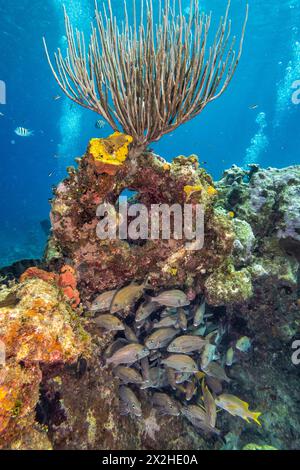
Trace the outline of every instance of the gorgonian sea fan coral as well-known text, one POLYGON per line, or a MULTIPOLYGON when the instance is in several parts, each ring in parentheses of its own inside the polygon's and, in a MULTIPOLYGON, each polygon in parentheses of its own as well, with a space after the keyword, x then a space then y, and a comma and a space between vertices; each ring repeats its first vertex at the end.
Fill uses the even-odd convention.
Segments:
POLYGON ((180 0, 176 1, 164 0, 164 8, 160 0, 158 20, 155 25, 152 0, 140 2, 141 9, 138 15, 134 0, 133 27, 131 25, 125 2, 124 19, 120 27, 113 12, 110 0, 108 0, 108 12, 105 8, 102 14, 96 5, 95 17, 96 26, 92 25, 90 44, 86 46, 83 33, 74 30, 65 10, 66 31, 68 42, 68 47, 65 59, 60 49, 55 55, 56 69, 52 64, 44 38, 44 43, 48 60, 57 82, 68 97, 77 103, 100 114, 118 132, 120 125, 124 132, 133 137, 135 146, 144 147, 198 115, 208 103, 219 97, 227 88, 233 76, 241 56, 248 13, 248 7, 237 52, 234 48, 236 38, 231 36, 231 22, 228 17, 230 1, 210 47, 208 44, 211 25, 211 16, 200 12, 198 0, 191 0, 189 15, 183 14, 180 0))

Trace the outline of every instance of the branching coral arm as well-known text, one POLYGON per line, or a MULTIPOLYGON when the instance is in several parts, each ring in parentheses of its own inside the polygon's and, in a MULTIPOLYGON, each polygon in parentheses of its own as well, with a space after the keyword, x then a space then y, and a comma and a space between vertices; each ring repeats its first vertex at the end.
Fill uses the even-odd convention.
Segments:
POLYGON ((73 30, 68 16, 65 10, 65 21, 68 47, 65 59, 60 50, 54 55, 56 67, 52 64, 45 40, 44 44, 47 58, 53 74, 60 87, 71 100, 103 116, 114 130, 122 129, 133 137, 136 146, 145 147, 200 114, 206 105, 222 95, 231 82, 241 57, 248 15, 248 5, 237 52, 235 48, 236 37, 231 38, 231 23, 229 19, 230 0, 210 47, 209 43, 211 16, 200 12, 197 0, 191 0, 189 17, 185 16, 182 11, 181 0, 164 0, 164 8, 160 0, 158 23, 154 25, 153 0, 141 0, 140 24, 135 0, 133 0, 133 26, 131 25, 125 2, 123 22, 120 27, 115 17, 111 4, 111 0, 107 0, 108 8, 100 12, 96 3, 95 14, 96 26, 92 25, 91 39, 87 48, 83 34, 73 30))

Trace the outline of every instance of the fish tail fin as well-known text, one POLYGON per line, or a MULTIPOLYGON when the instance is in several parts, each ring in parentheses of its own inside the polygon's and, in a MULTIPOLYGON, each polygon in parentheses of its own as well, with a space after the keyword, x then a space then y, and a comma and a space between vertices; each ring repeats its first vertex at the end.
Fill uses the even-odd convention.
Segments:
POLYGON ((260 417, 262 413, 260 412, 254 412, 252 415, 252 419, 260 426, 262 426, 258 418, 260 417))

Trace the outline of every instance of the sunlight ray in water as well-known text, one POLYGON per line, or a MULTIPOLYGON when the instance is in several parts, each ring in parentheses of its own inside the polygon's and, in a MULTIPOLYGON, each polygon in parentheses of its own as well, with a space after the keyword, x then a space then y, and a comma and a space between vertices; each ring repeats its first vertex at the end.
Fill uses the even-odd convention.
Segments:
MULTIPOLYGON (((80 140, 82 133, 82 122, 84 117, 84 113, 81 107, 71 103, 67 98, 63 98, 61 105, 61 116, 58 123, 61 138, 57 148, 59 170, 59 174, 62 178, 65 172, 66 166, 72 162, 71 157, 77 154, 80 147, 80 140)), ((64 5, 75 27, 84 30, 88 28, 90 22, 93 17, 93 9, 90 1, 84 0, 79 2, 75 0, 52 0, 56 11, 61 33, 60 48, 65 51, 67 44, 67 39, 65 35, 64 25, 62 13, 64 5)))
POLYGON ((268 148, 269 142, 266 132, 267 126, 266 114, 264 112, 260 112, 257 116, 255 121, 258 126, 258 130, 251 140, 250 145, 246 150, 246 155, 243 163, 243 167, 247 167, 247 165, 252 164, 259 164, 261 158, 268 148))

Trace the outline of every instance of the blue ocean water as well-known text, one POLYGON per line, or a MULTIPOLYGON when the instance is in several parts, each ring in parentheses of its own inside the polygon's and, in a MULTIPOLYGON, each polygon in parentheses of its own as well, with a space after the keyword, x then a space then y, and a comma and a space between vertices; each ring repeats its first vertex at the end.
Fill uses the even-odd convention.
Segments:
MULTIPOLYGON (((46 232, 40 223, 48 219, 52 186, 66 176, 66 167, 73 164, 74 158, 83 154, 90 138, 105 136, 111 131, 108 125, 99 130, 95 128, 97 115, 74 104, 64 97, 53 78, 48 66, 42 44, 42 37, 46 36, 50 51, 58 46, 64 49, 66 43, 62 5, 64 4, 74 25, 88 33, 90 23, 94 16, 94 0, 0 0, 0 187, 1 209, 0 244, 0 268, 24 258, 37 258, 42 255, 46 239, 46 232), (19 137, 13 132, 19 125, 34 131, 34 136, 26 138, 19 137)), ((223 170, 233 164, 242 165, 254 162, 266 167, 271 166, 282 167, 299 163, 300 131, 300 98, 300 36, 300 0, 232 0, 230 14, 236 34, 240 33, 247 2, 250 7, 249 17, 242 59, 230 87, 223 96, 206 108, 202 114, 153 146, 156 152, 170 160, 178 154, 198 154, 208 171, 216 178, 220 177, 223 170)), ((224 11, 228 0, 198 0, 205 12, 212 11, 216 23, 224 11)), ((123 13, 123 0, 112 0, 112 5, 121 21, 123 13)), ((188 12, 190 0, 182 0, 184 11, 188 12)), ((127 0, 128 10, 130 15, 132 2, 127 0)))

